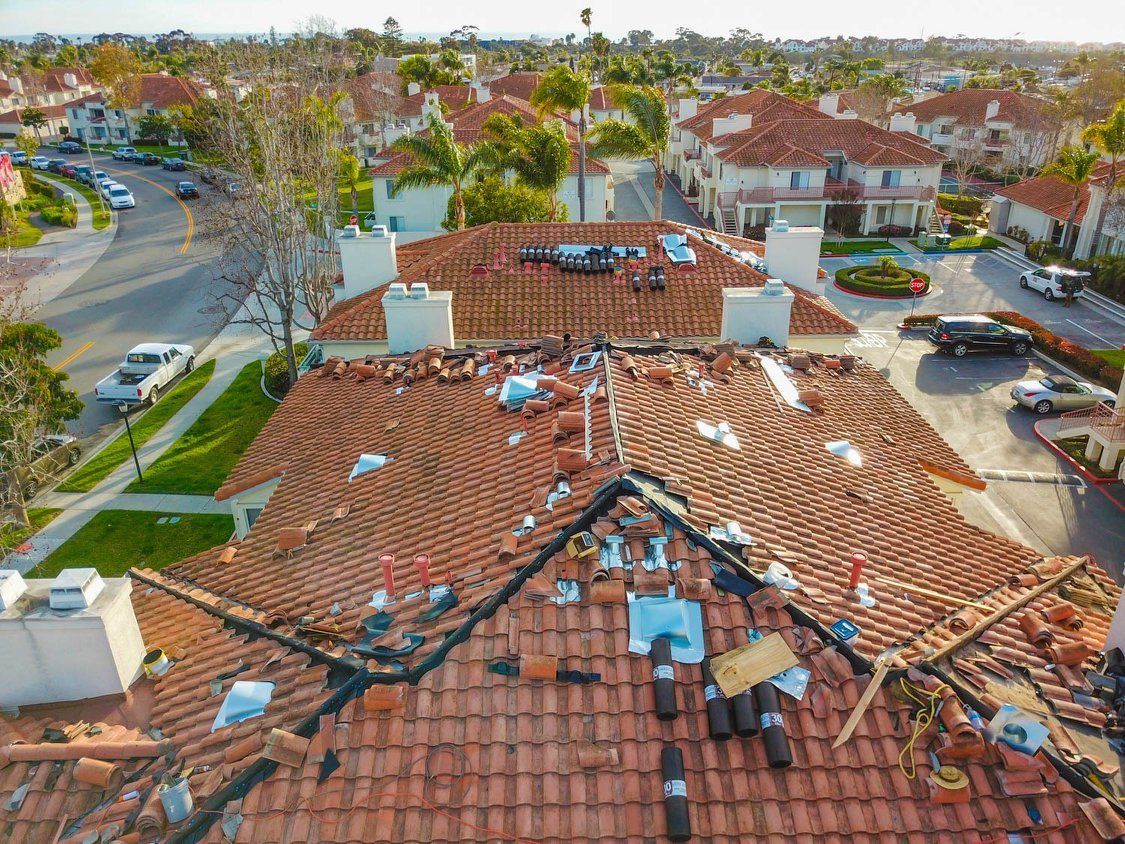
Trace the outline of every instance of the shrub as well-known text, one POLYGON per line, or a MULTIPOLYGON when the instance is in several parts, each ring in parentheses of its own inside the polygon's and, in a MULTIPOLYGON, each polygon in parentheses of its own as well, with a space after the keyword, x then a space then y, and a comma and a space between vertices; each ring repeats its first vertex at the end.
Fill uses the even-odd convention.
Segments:
MULTIPOLYGON (((275 398, 282 398, 288 391, 290 387, 287 363, 283 352, 275 352, 266 359, 265 366, 265 387, 275 398)), ((298 363, 308 354, 308 343, 301 342, 294 345, 295 353, 298 363)))
POLYGON ((1055 259, 1064 257, 1064 251, 1049 241, 1037 241, 1032 243, 1028 244, 1026 251, 1028 257, 1037 262, 1049 261, 1055 259))
POLYGON ((930 282, 929 276, 922 272, 912 272, 897 266, 884 277, 879 267, 859 265, 838 270, 835 275, 835 283, 843 289, 858 293, 907 298, 914 295, 909 288, 909 281, 915 277, 921 277, 926 283, 926 287, 921 293, 929 292, 930 282))
POLYGON ((1083 261, 1075 262, 1078 268, 1089 271, 1092 275, 1087 285, 1096 291, 1121 303, 1125 303, 1125 255, 1110 256, 1106 255, 1083 261))
POLYGON ((909 227, 891 224, 887 224, 879 227, 877 230, 877 234, 889 237, 907 237, 911 235, 913 230, 909 227))
POLYGON ((41 209, 40 216, 44 222, 50 225, 63 226, 72 228, 76 227, 77 221, 77 212, 73 205, 66 203, 47 206, 41 209))
POLYGON ((979 198, 968 196, 958 196, 954 194, 940 193, 938 197, 938 203, 942 211, 974 218, 980 214, 982 209, 982 202, 979 198))
POLYGON ((766 226, 762 224, 760 225, 748 226, 744 228, 743 236, 746 238, 758 241, 764 241, 766 236, 766 226))

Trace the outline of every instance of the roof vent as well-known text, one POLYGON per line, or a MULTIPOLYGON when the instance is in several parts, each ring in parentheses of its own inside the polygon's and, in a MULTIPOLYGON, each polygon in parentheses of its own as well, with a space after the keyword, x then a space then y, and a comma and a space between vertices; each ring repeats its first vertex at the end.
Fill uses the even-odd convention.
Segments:
POLYGON ((779 296, 785 294, 785 287, 784 282, 778 279, 767 279, 764 286, 763 295, 779 296))
POLYGON ((407 288, 405 284, 400 282, 396 282, 389 285, 385 298, 396 299, 403 299, 407 298, 407 288))
POLYGON ((785 232, 789 231, 789 225, 787 220, 774 220, 774 221, 772 226, 775 232, 785 232))
POLYGON ((346 225, 342 231, 341 237, 350 238, 355 238, 360 236, 360 229, 358 225, 346 225))
POLYGON ((697 420, 697 431, 704 438, 721 444, 733 450, 740 450, 740 445, 728 422, 720 422, 715 426, 703 420, 697 420))
POLYGON ((0 612, 11 609, 27 590, 27 586, 20 573, 15 570, 0 570, 0 612))
POLYGON ((63 570, 51 583, 49 591, 50 608, 55 610, 88 609, 102 592, 105 586, 104 582, 95 568, 72 568, 63 570))
POLYGON ((371 237, 387 237, 389 233, 386 225, 376 225, 372 227, 370 234, 371 237))
POLYGON ((411 299, 425 299, 429 298, 429 287, 427 283, 423 282, 415 282, 410 285, 409 294, 411 299))

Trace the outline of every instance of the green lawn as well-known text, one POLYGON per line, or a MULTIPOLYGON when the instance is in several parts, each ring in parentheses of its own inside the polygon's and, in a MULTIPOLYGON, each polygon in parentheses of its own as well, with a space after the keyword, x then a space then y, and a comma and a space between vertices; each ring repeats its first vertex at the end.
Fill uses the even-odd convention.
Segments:
POLYGON ((1125 368, 1125 350, 1121 349, 1093 349, 1092 352, 1105 360, 1113 366, 1125 368))
POLYGON ((26 576, 45 578, 54 576, 63 569, 73 567, 94 567, 105 577, 121 577, 133 566, 158 569, 225 542, 234 530, 233 517, 221 514, 166 514, 144 511, 106 510, 99 513, 26 576))
MULTIPOLYGON (((358 207, 360 215, 373 210, 373 179, 368 179, 358 185, 358 207)), ((339 202, 341 213, 351 214, 352 204, 350 190, 342 185, 339 189, 339 202)))
POLYGON ((145 473, 145 482, 133 481, 125 491, 132 492, 212 495, 222 483, 278 405, 263 394, 260 385, 262 367, 259 361, 246 365, 223 393, 145 473))
POLYGON ((885 240, 855 241, 847 241, 835 242, 826 239, 822 244, 822 254, 862 254, 874 252, 880 250, 897 250, 892 244, 885 240))
POLYGON ((51 174, 50 178, 66 185, 71 190, 83 196, 89 204, 93 213, 93 225, 96 230, 106 229, 112 219, 108 207, 104 210, 97 194, 89 188, 75 180, 56 174, 51 174))
POLYGON ((1096 462, 1090 460, 1084 455, 1088 440, 1088 436, 1055 440, 1055 444, 1092 474, 1100 478, 1117 478, 1116 466, 1113 470, 1105 470, 1096 462))
POLYGON ((28 508, 28 515, 30 527, 25 528, 13 522, 6 522, 0 526, 0 549, 8 549, 17 548, 49 523, 63 511, 61 509, 49 508, 28 508))
POLYGON ((993 237, 985 235, 981 236, 968 236, 952 238, 949 249, 994 249, 1005 245, 1003 242, 993 237))
POLYGON ((9 235, 0 237, 0 248, 6 248, 10 246, 14 248, 33 246, 40 240, 44 232, 29 221, 29 212, 16 210, 15 227, 9 235))
MULTIPOLYGON (((151 145, 131 144, 137 151, 143 153, 152 153, 163 157, 168 156, 172 157, 179 156, 183 151, 182 147, 151 145)), ((95 153, 103 153, 110 154, 120 146, 131 145, 124 143, 116 145, 91 145, 90 149, 95 153)))
MULTIPOLYGON (((209 382, 215 368, 215 360, 209 360, 182 379, 153 407, 148 410, 135 421, 131 421, 134 440, 138 449, 209 382)), ((83 464, 57 488, 62 492, 85 492, 91 490, 116 468, 132 456, 128 436, 123 433, 105 448, 83 464)))

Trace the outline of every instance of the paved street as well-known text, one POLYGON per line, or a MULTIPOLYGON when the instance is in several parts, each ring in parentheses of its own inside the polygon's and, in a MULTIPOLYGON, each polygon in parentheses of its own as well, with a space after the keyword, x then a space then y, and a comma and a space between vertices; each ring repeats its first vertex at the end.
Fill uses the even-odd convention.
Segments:
POLYGON ((96 164, 128 187, 135 195, 138 206, 118 213, 118 231, 112 245, 78 280, 37 311, 37 317, 60 332, 64 344, 48 361, 64 369, 87 406, 81 417, 70 425, 71 432, 85 439, 115 420, 116 410, 93 403, 92 391, 95 383, 111 371, 134 344, 147 341, 186 342, 201 350, 226 323, 215 302, 216 281, 212 271, 212 255, 200 241, 191 205, 186 209, 169 192, 177 181, 194 178, 191 173, 175 173, 113 160, 107 156, 94 158, 96 164))
MULTIPOLYGON (((613 174, 615 214, 616 219, 621 221, 638 220, 651 220, 653 216, 655 193, 652 168, 649 163, 640 161, 609 161, 609 165, 613 174)), ((662 217, 690 225, 710 228, 686 202, 670 181, 666 181, 663 193, 662 217)))

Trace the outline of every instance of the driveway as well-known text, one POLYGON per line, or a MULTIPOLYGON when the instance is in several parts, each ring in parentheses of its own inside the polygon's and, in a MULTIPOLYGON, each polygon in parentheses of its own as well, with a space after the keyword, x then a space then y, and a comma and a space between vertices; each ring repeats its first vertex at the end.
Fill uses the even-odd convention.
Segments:
POLYGON ((1125 551, 1125 512, 1041 443, 1033 434, 1032 424, 1042 418, 1013 404, 1008 394, 1015 381, 1040 378, 1046 373, 1039 358, 1029 357, 971 355, 959 360, 937 352, 914 332, 868 330, 852 348, 877 367, 910 402, 988 482, 987 491, 960 495, 959 507, 971 522, 1050 554, 1092 554, 1120 583, 1125 551))
MULTIPOLYGON (((1098 312, 1083 306, 1080 299, 1069 310, 1057 302, 1046 302, 1039 293, 1019 288, 1018 281, 1020 270, 998 255, 987 253, 932 256, 919 254, 894 256, 902 266, 922 270, 930 275, 934 291, 917 301, 916 313, 958 313, 1007 310, 1022 313, 1057 334, 1088 348, 1118 348, 1125 343, 1125 327, 1098 312)), ((843 312, 863 327, 891 329, 910 311, 910 301, 884 300, 857 296, 840 290, 830 283, 827 295, 843 312)), ((875 258, 866 256, 854 258, 826 258, 821 261, 823 268, 832 276, 837 269, 860 263, 871 263, 875 258)))
MULTIPOLYGON (((653 170, 650 163, 643 161, 609 161, 608 165, 613 175, 615 216, 618 221, 637 221, 653 219, 655 192, 653 181, 653 170)), ((711 228, 687 202, 671 183, 666 179, 663 195, 662 216, 667 219, 698 227, 711 228)))

